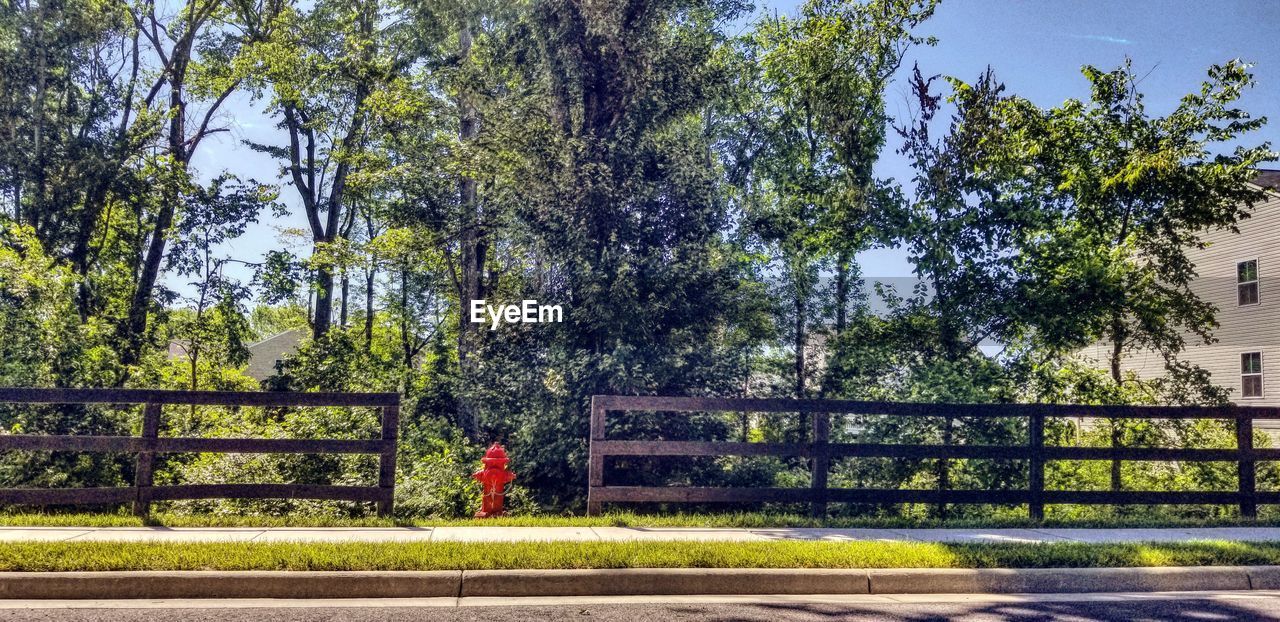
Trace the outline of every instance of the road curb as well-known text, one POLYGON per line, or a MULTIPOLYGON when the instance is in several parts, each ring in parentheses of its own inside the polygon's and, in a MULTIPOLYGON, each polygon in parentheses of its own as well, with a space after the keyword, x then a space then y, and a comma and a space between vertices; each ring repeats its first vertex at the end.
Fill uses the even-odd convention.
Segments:
POLYGON ((668 595, 861 594, 868 594, 867 570, 831 569, 727 569, 671 568, 665 569, 532 570, 507 570, 467 571, 463 573, 461 597, 579 596, 668 595))
POLYGON ((86 572, 0 572, 0 599, 193 599, 290 598, 295 599, 667 595, 878 594, 968 593, 1043 593, 1280 590, 1280 566, 1258 567, 1184 567, 1045 569, 714 569, 685 568, 663 569, 411 571, 108 571, 86 572))
POLYGON ((316 598, 388 598, 457 597, 461 583, 461 571, 384 572, 324 571, 104 571, 100 572, 0 572, 0 599, 137 599, 316 598))
POLYGON ((1025 569, 893 569, 868 571, 871 594, 971 593, 1044 593, 1200 591, 1251 590, 1249 567, 1146 567, 1142 568, 1075 568, 1025 569))

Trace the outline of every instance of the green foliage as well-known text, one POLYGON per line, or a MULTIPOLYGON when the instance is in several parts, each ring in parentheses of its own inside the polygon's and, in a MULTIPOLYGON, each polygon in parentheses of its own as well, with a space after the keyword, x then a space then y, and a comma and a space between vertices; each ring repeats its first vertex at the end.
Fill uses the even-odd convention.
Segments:
POLYGON ((0 249, 0 327, 8 336, 0 346, 0 376, 5 386, 38 386, 52 383, 77 358, 75 349, 82 335, 74 313, 74 275, 47 255, 31 229, 6 221, 0 235, 4 237, 0 249))
POLYGON ((478 456, 482 451, 465 451, 465 458, 455 452, 455 448, 446 447, 440 454, 419 457, 416 461, 403 465, 397 481, 396 498, 397 514, 408 518, 448 518, 465 516, 480 506, 480 489, 470 477, 471 471, 478 462, 478 456))
POLYGON ((281 374, 271 379, 271 386, 277 390, 322 391, 379 391, 388 389, 386 382, 387 361, 371 355, 360 345, 349 331, 334 331, 316 340, 307 340, 300 346, 295 354, 286 360, 281 374))
POLYGON ((1026 201, 1037 207, 1045 234, 1041 243, 1025 247, 1021 269, 1032 277, 1028 288, 1038 305, 1082 304, 1080 316, 1090 319, 1082 336, 1038 330, 1039 338, 1052 347, 1097 338, 1112 347, 1112 378, 1120 382, 1116 366, 1120 357, 1139 349, 1160 353, 1173 366, 1188 337, 1212 343, 1213 308, 1189 290, 1196 268, 1187 260, 1186 249, 1200 247, 1202 231, 1233 228, 1265 194, 1248 184, 1257 165, 1274 157, 1266 145, 1223 149, 1263 123, 1234 106, 1253 79, 1245 64, 1233 62, 1211 68, 1199 92, 1187 95, 1171 114, 1161 117, 1149 115, 1129 64, 1107 73, 1088 66, 1083 71, 1093 87, 1090 102, 1070 101, 1052 110, 1041 110, 1014 98, 999 113, 1012 131, 1009 144, 1013 156, 1033 169, 1019 184, 1026 201))
POLYGON ((249 313, 248 319, 252 333, 259 339, 266 338, 288 330, 305 329, 308 321, 306 308, 296 305, 281 305, 277 306, 263 305, 255 305, 249 313))
POLYGON ((726 146, 730 180, 737 186, 733 195, 742 213, 741 243, 767 257, 766 270, 779 276, 770 294, 778 301, 773 312, 792 353, 789 371, 773 356, 778 376, 789 379, 791 386, 773 389, 780 394, 809 398, 812 384, 822 384, 810 351, 815 339, 839 335, 847 329, 849 306, 862 302, 857 287, 859 272, 851 256, 877 240, 877 216, 896 198, 890 183, 874 179, 872 171, 886 140, 885 92, 910 46, 934 43, 912 31, 930 17, 937 3, 905 0, 867 2, 810 1, 803 5, 797 18, 767 18, 739 44, 739 81, 726 109, 726 146), (835 287, 823 287, 824 277, 834 275, 835 287))
MULTIPOLYGON (((97 384, 112 376, 114 359, 95 326, 79 324, 75 310, 75 287, 78 281, 71 271, 46 255, 42 245, 30 228, 7 221, 0 230, 0 328, 7 336, 0 345, 0 386, 48 386, 58 384, 97 384)), ((57 452, 6 452, 0 459, 0 487, 111 485, 117 483, 127 465, 122 456, 57 452)), ((0 411, 0 434, 97 434, 110 435, 128 433, 129 413, 112 407, 88 406, 52 406, 18 407, 6 404, 0 411)))
MULTIPOLYGON (((970 83, 949 77, 945 94, 918 67, 910 76, 917 119, 891 119, 885 102, 912 47, 938 43, 924 34, 936 0, 814 0, 730 34, 749 7, 736 0, 464 2, 381 0, 186 0, 159 14, 153 2, 66 1, 0 5, 0 332, 0 384, 23 386, 131 386, 200 390, 397 391, 403 395, 398 503, 406 518, 445 519, 470 514, 478 490, 469 477, 484 446, 504 442, 518 474, 511 501, 518 512, 579 510, 584 503, 589 399, 594 394, 781 396, 971 403, 1221 404, 1231 397, 1184 353, 1213 339, 1215 309, 1192 293, 1189 254, 1206 230, 1231 229, 1265 195, 1245 182, 1275 154, 1247 140, 1264 122, 1238 105, 1253 79, 1243 62, 1220 64, 1166 115, 1149 112, 1129 62, 1111 72, 1085 67, 1090 97, 1046 109, 1008 92, 989 70, 970 83), (195 167, 197 146, 220 128, 219 106, 245 95, 278 121, 279 137, 245 146, 279 161, 278 181, 303 209, 288 215, 276 186, 195 167), (904 247, 920 281, 910 292, 878 288, 887 310, 873 312, 856 256, 873 247, 904 247), (482 326, 468 321, 471 300, 500 304, 532 299, 564 306, 562 324, 482 326), (310 334, 262 383, 249 377, 250 344, 290 329, 310 334), (289 222, 279 247, 252 258, 237 243, 270 211, 289 222), (895 138, 915 169, 908 183, 876 178, 876 164, 895 138), (1124 372, 1125 359, 1143 353, 1159 355, 1164 371, 1153 378, 1124 372), (1079 355, 1090 345, 1108 350, 1101 362, 1079 355)), ((166 411, 166 432, 194 436, 369 438, 378 432, 374 414, 336 409, 226 409, 195 407, 166 411)), ((372 477, 369 457, 192 455, 166 457, 156 475, 166 482, 357 482, 372 477)), ((804 487, 808 477, 804 460, 645 458, 610 463, 611 482, 804 487)), ((848 487, 1021 487, 1023 465, 962 460, 943 462, 860 460, 835 464, 832 482, 848 487)), ((804 442, 807 418, 637 413, 612 418, 610 434, 628 438, 804 442)), ((833 435, 849 442, 1015 444, 1026 437, 1021 421, 861 417, 839 420, 833 435)), ((1051 466, 1051 483, 1158 490, 1229 487, 1225 465, 1113 465, 1091 462, 1051 466)), ((1232 436, 1219 424, 1059 422, 1048 431, 1056 443, 1228 447, 1232 436)), ((0 485, 115 485, 127 480, 133 467, 122 458, 13 453, 0 458, 0 485)), ((137 413, 113 407, 0 409, 0 432, 123 434, 138 426, 137 413)), ((355 515, 355 506, 281 501, 180 503, 178 512, 355 515)), ((843 508, 848 516, 919 515, 922 509, 843 508)))

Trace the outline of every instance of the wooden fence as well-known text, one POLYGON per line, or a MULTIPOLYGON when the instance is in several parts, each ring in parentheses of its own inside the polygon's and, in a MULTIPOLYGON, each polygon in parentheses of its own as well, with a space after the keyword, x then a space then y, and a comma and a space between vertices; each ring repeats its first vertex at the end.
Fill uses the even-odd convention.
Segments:
POLYGON ((1027 504, 1032 520, 1043 519, 1044 504, 1207 504, 1238 505, 1242 517, 1255 518, 1257 504, 1280 504, 1280 491, 1257 491, 1255 480, 1255 462, 1280 460, 1280 449, 1253 448, 1253 420, 1280 420, 1280 407, 1169 407, 1012 404, 986 405, 865 402, 834 400, 745 399, 623 396, 594 396, 591 409, 588 514, 599 514, 603 503, 736 503, 769 502, 810 503, 814 514, 825 514, 828 503, 1027 504), (738 488, 635 486, 608 486, 604 480, 605 458, 611 456, 769 456, 810 458, 811 488, 738 488), (611 440, 606 437, 606 414, 612 411, 807 413, 812 417, 811 441, 796 443, 759 442, 611 440), (832 459, 845 457, 919 459, 983 459, 1016 460, 1028 463, 1028 489, 949 490, 944 476, 936 490, 868 489, 831 489, 827 484, 832 459), (1045 462, 1055 460, 1233 462, 1237 464, 1238 488, 1234 491, 1108 491, 1045 490, 1045 462), (1224 449, 1129 447, 1070 447, 1045 445, 1045 418, 1076 418, 1080 417, 1108 419, 1213 419, 1234 421, 1237 447, 1224 449), (1027 444, 998 446, 855 443, 829 442, 831 413, 943 418, 949 430, 956 418, 989 417, 1027 418, 1027 444))
POLYGON ((0 488, 0 504, 43 505, 132 503, 136 515, 147 515, 151 501, 223 498, 285 498, 376 502, 379 515, 390 516, 393 507, 399 404, 398 393, 316 393, 181 391, 118 389, 52 389, 0 388, 0 403, 31 404, 144 404, 141 436, 32 435, 0 435, 0 452, 16 450, 136 453, 135 485, 126 487, 55 489, 0 488), (153 469, 155 454, 198 452, 221 453, 376 454, 380 456, 378 485, 370 487, 285 484, 229 484, 153 486, 153 469), (307 439, 189 438, 162 437, 158 435, 163 407, 169 405, 267 407, 374 407, 381 409, 381 438, 365 440, 307 439))

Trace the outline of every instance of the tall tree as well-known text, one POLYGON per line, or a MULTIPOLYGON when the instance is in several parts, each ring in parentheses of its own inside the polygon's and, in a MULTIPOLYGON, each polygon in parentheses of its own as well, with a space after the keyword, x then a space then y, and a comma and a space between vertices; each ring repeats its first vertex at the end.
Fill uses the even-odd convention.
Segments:
POLYGON ((1234 104, 1253 81, 1245 65, 1234 62, 1210 68, 1208 80, 1166 117, 1148 114, 1129 63, 1108 73, 1089 66, 1082 69, 1091 86, 1091 98, 1044 110, 1023 98, 1005 95, 989 70, 971 85, 951 78, 955 110, 947 135, 931 141, 928 127, 941 102, 917 70, 912 84, 922 113, 916 123, 900 130, 916 168, 916 198, 899 234, 909 248, 920 275, 934 290, 928 304, 942 315, 945 340, 952 349, 967 349, 988 336, 1019 351, 1032 351, 1049 358, 1072 355, 1083 346, 1100 341, 1108 344, 1107 369, 1117 386, 1133 380, 1122 373, 1123 358, 1141 349, 1163 356, 1174 374, 1185 369, 1176 364, 1189 339, 1212 340, 1213 310, 1189 288, 1196 272, 1187 255, 1207 229, 1233 228, 1265 194, 1249 184, 1258 165, 1275 157, 1267 145, 1235 146, 1265 123, 1234 104))
MULTIPOLYGON (((1200 235, 1208 229, 1233 228, 1265 194, 1250 184, 1257 164, 1276 158, 1267 145, 1229 147, 1265 123, 1265 118, 1254 118, 1235 104, 1254 81, 1246 65, 1235 61, 1209 68, 1207 80, 1166 116, 1149 115, 1130 62, 1113 71, 1083 68, 1092 90, 1089 102, 1071 101, 1051 110, 1041 110, 1022 99, 1010 103, 1005 118, 1022 140, 1015 142, 1032 171, 1024 182, 1029 196, 1044 205, 1049 216, 1045 241, 1021 249, 1020 258, 1037 284, 1028 308, 1048 318, 1069 307, 1088 322, 1084 338, 1109 345, 1108 370, 1116 387, 1140 380, 1123 372, 1124 358, 1137 351, 1153 352, 1165 360, 1166 378, 1144 390, 1163 389, 1157 401, 1216 402, 1226 399, 1221 390, 1210 383, 1208 373, 1180 359, 1189 338, 1212 344, 1215 308, 1190 289, 1197 274, 1186 249, 1202 246, 1200 235)), ((1130 425, 1112 421, 1111 443, 1119 446, 1130 425)), ((1111 487, 1118 490, 1122 484, 1120 461, 1112 461, 1111 487)), ((1052 343, 1063 336, 1041 331, 1052 343)))
MULTIPOLYGON (((301 201, 311 235, 314 255, 323 255, 329 245, 344 243, 353 221, 349 187, 352 174, 368 151, 369 99, 403 73, 417 58, 417 46, 408 21, 401 19, 400 5, 376 0, 361 0, 354 2, 322 1, 304 12, 295 6, 282 8, 271 37, 255 47, 251 86, 257 94, 271 92, 269 107, 289 137, 285 147, 254 143, 253 147, 284 161, 283 174, 301 201)), ((316 339, 326 334, 334 322, 335 270, 331 262, 313 261, 315 301, 312 329, 316 339)))
POLYGON ((69 262, 79 278, 78 310, 82 322, 102 311, 106 302, 92 290, 97 280, 90 278, 96 260, 90 247, 104 210, 112 196, 128 195, 130 174, 144 154, 154 123, 134 123, 144 78, 140 73, 145 62, 126 5, 72 1, 68 2, 16 2, 0 5, 0 19, 10 38, 0 55, 0 69, 5 87, 0 102, 4 120, 0 156, 4 205, 15 220, 30 225, 50 253, 69 262))
POLYGON ((954 359, 976 352, 980 343, 1008 343, 1020 328, 1014 321, 1019 316, 1022 275, 1015 270, 1019 248, 1031 245, 1040 221, 1035 207, 1008 190, 1007 182, 1020 174, 1014 161, 1001 155, 998 146, 1006 143, 1008 128, 998 117, 1001 106, 1006 103, 1005 88, 989 69, 970 85, 952 80, 953 94, 947 99, 954 109, 946 133, 936 140, 932 135, 936 115, 943 109, 943 97, 930 89, 937 77, 925 78, 916 67, 910 80, 918 117, 896 129, 904 141, 900 152, 912 159, 914 199, 888 218, 889 230, 907 249, 916 274, 929 289, 905 300, 904 312, 925 315, 935 326, 936 347, 942 356, 954 359))
MULTIPOLYGON (((1112 72, 1085 66, 1083 72, 1092 87, 1089 101, 1071 100, 1053 109, 1040 109, 1022 98, 1010 98, 997 111, 1008 138, 989 160, 1015 163, 1018 175, 1006 175, 1001 191, 1025 205, 1035 234, 1018 247, 1015 269, 1029 278, 1020 307, 1030 336, 1054 353, 1099 341, 1110 345, 1106 367, 1117 386, 1131 381, 1122 371, 1124 357, 1142 349, 1162 356, 1171 375, 1189 371, 1178 360, 1190 339, 1211 343, 1215 323, 1213 306, 1199 298, 1189 287, 1197 274, 1186 250, 1200 246, 1203 231, 1234 227, 1265 194, 1249 184, 1259 164, 1276 158, 1267 145, 1246 146, 1239 144, 1266 122, 1235 106, 1253 80, 1246 65, 1236 62, 1209 68, 1207 80, 1166 116, 1149 115, 1129 62, 1112 72), (1072 308, 1071 322, 1061 321, 1064 308, 1072 308)), ((1184 379, 1207 387, 1206 379, 1193 372, 1184 379)))
MULTIPOLYGON (((3 165, 12 169, 10 190, 14 218, 30 223, 52 253, 69 261, 78 276, 78 310, 82 323, 101 316, 116 326, 118 360, 127 365, 137 363, 145 348, 174 222, 192 186, 188 165, 207 135, 226 129, 215 126, 215 114, 237 86, 216 69, 236 54, 245 37, 233 4, 220 0, 194 0, 160 7, 153 2, 122 3, 70 2, 8 4, 0 11, 17 26, 14 53, 4 61, 7 85, 4 107, 11 113, 3 165)), ((122 372, 115 382, 123 382, 128 372, 122 372)))
POLYGON ((797 18, 774 17, 763 22, 747 43, 751 72, 741 82, 759 111, 738 124, 744 140, 755 144, 737 147, 740 164, 750 168, 738 181, 744 188, 743 206, 749 230, 774 254, 787 303, 794 397, 808 397, 812 334, 823 332, 833 315, 835 335, 846 328, 849 304, 858 273, 852 257, 874 240, 873 229, 887 190, 872 174, 885 142, 888 117, 885 111, 885 92, 911 45, 934 42, 913 31, 933 14, 936 2, 915 0, 878 0, 871 2, 812 0, 803 5, 797 18), (822 277, 834 274, 834 291, 820 289, 822 277))
POLYGON ((187 301, 192 312, 188 321, 179 321, 172 332, 189 361, 189 388, 194 391, 200 387, 202 356, 212 349, 220 355, 214 358, 219 365, 239 366, 247 362, 249 354, 245 342, 249 324, 239 314, 239 304, 249 295, 246 287, 224 273, 228 265, 251 263, 234 257, 218 254, 218 250, 243 235, 251 223, 256 223, 260 211, 275 200, 274 189, 252 181, 242 182, 233 176, 224 174, 189 195, 188 201, 195 203, 184 210, 187 215, 176 226, 176 240, 168 257, 167 267, 178 274, 194 278, 189 284, 195 293, 187 301))
POLYGON ((466 384, 478 405, 481 428, 528 448, 531 476, 549 484, 540 494, 547 502, 570 502, 581 498, 574 488, 582 481, 589 395, 604 392, 700 392, 729 387, 730 368, 719 347, 737 284, 736 268, 719 234, 727 221, 710 144, 701 116, 731 79, 719 51, 725 40, 718 27, 743 9, 737 2, 693 0, 639 0, 611 3, 576 0, 554 0, 532 4, 521 51, 531 61, 523 75, 529 90, 540 95, 517 134, 519 159, 509 175, 520 231, 503 242, 531 252, 524 261, 510 261, 510 276, 541 301, 564 305, 564 324, 538 326, 536 331, 511 329, 486 344, 485 363, 466 384), (537 387, 536 397, 513 403, 510 393, 516 383, 537 387))
POLYGON ((160 199, 155 212, 147 221, 146 242, 143 250, 135 288, 122 324, 122 362, 127 365, 137 362, 147 338, 148 318, 153 309, 155 292, 179 207, 191 186, 189 165, 198 148, 207 136, 227 129, 214 126, 215 116, 241 82, 224 70, 229 59, 237 55, 240 47, 260 34, 244 27, 244 14, 235 10, 250 7, 262 10, 247 0, 231 3, 221 0, 189 0, 178 5, 174 14, 166 20, 153 0, 144 0, 130 9, 134 27, 141 33, 160 69, 141 103, 145 110, 154 110, 166 121, 161 133, 162 155, 157 161, 160 199), (212 62, 205 63, 200 53, 210 56, 212 62))
MULTIPOLYGON (((917 70, 913 85, 922 113, 916 124, 901 130, 916 168, 916 199, 901 231, 920 275, 931 284, 931 296, 917 299, 917 310, 937 324, 943 351, 954 357, 971 351, 986 337, 1006 346, 1007 371, 1051 377, 1053 369, 1069 371, 1079 351, 1094 342, 1106 345, 1110 386, 1083 387, 1096 381, 1087 375, 1066 372, 1058 377, 1083 381, 1079 391, 1044 385, 1041 399, 1067 395, 1088 402, 1137 399, 1149 403, 1218 402, 1226 398, 1203 371, 1181 359, 1189 338, 1211 344, 1215 310, 1190 289, 1196 270, 1186 254, 1207 230, 1233 227, 1264 194, 1248 184, 1257 165, 1274 157, 1267 145, 1235 146, 1266 120, 1252 118, 1234 104, 1253 81, 1243 64, 1210 67, 1208 80, 1166 117, 1148 114, 1129 63, 1109 73, 1085 66, 1092 97, 1044 110, 1022 98, 1006 96, 989 71, 971 85, 952 79, 954 113, 948 133, 936 143, 929 138, 929 125, 941 102, 917 70), (1124 359, 1140 351, 1154 353, 1166 362, 1163 376, 1145 380, 1124 371, 1124 359)), ((1138 432, 1131 423, 1111 422, 1110 443, 1118 446, 1138 432)), ((1122 481, 1118 460, 1111 465, 1111 486, 1119 490, 1122 481)))

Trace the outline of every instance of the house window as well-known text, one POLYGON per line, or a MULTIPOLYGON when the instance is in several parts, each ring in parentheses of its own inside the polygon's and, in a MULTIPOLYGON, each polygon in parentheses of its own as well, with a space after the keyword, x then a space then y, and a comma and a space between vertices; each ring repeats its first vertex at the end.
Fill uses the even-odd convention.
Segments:
POLYGON ((1242 306, 1259 304, 1258 266, 1256 259, 1237 263, 1238 305, 1242 306))
POLYGON ((1258 398, 1263 397, 1263 364, 1261 351, 1241 354, 1241 376, 1242 398, 1258 398))

